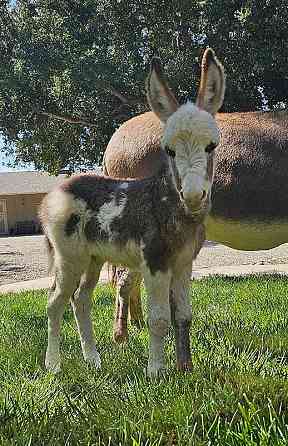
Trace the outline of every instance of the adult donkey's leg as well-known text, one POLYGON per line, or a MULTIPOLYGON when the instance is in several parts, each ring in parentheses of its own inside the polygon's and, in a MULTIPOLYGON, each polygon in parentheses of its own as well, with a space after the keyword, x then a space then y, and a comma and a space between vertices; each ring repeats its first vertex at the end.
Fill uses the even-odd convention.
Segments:
POLYGON ((174 327, 175 334, 176 356, 177 366, 178 370, 190 371, 192 369, 192 365, 190 345, 190 336, 189 338, 192 314, 189 298, 189 290, 191 283, 191 274, 192 268, 189 264, 180 274, 174 275, 171 280, 170 297, 170 301, 172 317, 172 323, 174 327))
POLYGON ((139 329, 143 328, 145 324, 141 302, 141 291, 142 275, 139 273, 133 272, 131 273, 132 279, 132 284, 130 289, 129 300, 129 308, 130 320, 131 324, 136 326, 139 329))
POLYGON ((149 344, 149 354, 148 367, 147 371, 149 376, 157 376, 164 368, 164 339, 168 332, 169 327, 171 323, 171 315, 169 301, 169 291, 171 276, 170 271, 164 273, 160 272, 153 274, 149 271, 144 271, 144 280, 148 297, 148 314, 149 344))
POLYGON ((100 355, 97 350, 94 336, 92 320, 91 319, 92 295, 94 289, 98 281, 102 266, 102 263, 97 263, 96 259, 92 259, 87 270, 82 275, 79 287, 74 294, 71 300, 72 305, 79 332, 83 355, 85 360, 97 368, 101 367, 100 355))
POLYGON ((141 304, 140 295, 140 286, 142 279, 141 273, 131 272, 127 269, 122 268, 118 268, 116 275, 117 284, 116 303, 116 308, 114 325, 113 338, 115 342, 120 343, 124 342, 128 337, 127 325, 128 311, 128 305, 130 310, 130 316, 131 322, 138 326, 140 329, 144 324, 141 304))

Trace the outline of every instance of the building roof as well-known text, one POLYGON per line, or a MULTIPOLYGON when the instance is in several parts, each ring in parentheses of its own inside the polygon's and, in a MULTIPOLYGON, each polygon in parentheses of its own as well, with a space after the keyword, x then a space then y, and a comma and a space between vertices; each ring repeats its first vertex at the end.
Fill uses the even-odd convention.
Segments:
MULTIPOLYGON (((52 176, 42 172, 32 171, 18 171, 16 172, 0 172, 0 195, 37 194, 47 193, 51 190, 57 185, 64 181, 68 175, 62 174, 58 176, 52 176)), ((94 173, 100 174, 100 170, 94 173)))

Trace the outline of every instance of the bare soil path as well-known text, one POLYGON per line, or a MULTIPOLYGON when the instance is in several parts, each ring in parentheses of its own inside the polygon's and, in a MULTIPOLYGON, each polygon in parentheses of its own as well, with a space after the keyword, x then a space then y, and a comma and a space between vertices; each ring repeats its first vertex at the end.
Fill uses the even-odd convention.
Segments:
POLYGON ((48 275, 47 265, 48 263, 45 245, 44 244, 44 237, 41 235, 33 236, 5 237, 0 237, 0 284, 10 283, 27 280, 37 279, 48 275))

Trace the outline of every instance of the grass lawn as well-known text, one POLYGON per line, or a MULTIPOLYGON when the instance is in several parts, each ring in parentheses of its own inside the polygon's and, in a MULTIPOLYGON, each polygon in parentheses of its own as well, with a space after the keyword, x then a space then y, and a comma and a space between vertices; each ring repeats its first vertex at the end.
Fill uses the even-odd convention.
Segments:
POLYGON ((71 309, 67 307, 62 330, 62 346, 63 372, 57 376, 47 373, 43 367, 46 344, 46 292, 27 292, 19 294, 8 294, 0 297, 0 445, 54 445, 118 445, 145 446, 156 445, 246 445, 288 445, 288 280, 275 276, 238 279, 216 278, 195 282, 191 287, 191 298, 194 314, 191 335, 194 371, 185 375, 174 371, 175 358, 172 331, 167 340, 168 375, 163 379, 148 381, 143 371, 147 363, 148 330, 139 332, 131 328, 129 343, 123 347, 113 345, 111 338, 113 315, 113 291, 108 287, 97 287, 93 315, 95 330, 103 365, 101 372, 97 372, 85 365, 81 353, 79 340, 71 309))

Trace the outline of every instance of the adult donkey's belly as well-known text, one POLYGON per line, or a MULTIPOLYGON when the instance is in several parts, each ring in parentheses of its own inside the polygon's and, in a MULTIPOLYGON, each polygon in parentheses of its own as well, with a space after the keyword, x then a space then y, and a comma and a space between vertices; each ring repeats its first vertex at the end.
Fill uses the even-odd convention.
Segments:
MULTIPOLYGON (((217 119, 221 132, 221 143, 215 154, 215 173, 212 191, 212 209, 207 221, 207 239, 222 243, 233 248, 243 250, 257 250, 273 248, 288 241, 288 116, 286 112, 265 113, 264 112, 246 113, 218 114, 217 119)), ((113 177, 129 177, 133 178, 150 176, 156 173, 165 155, 160 149, 161 129, 160 123, 153 113, 148 112, 126 122, 115 132, 106 149, 104 160, 104 172, 113 177)))
POLYGON ((240 250, 264 250, 273 248, 288 242, 288 219, 280 221, 274 220, 265 223, 260 219, 248 220, 231 220, 211 215, 207 218, 206 231, 206 239, 221 243, 232 248, 240 250))

